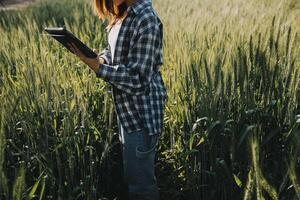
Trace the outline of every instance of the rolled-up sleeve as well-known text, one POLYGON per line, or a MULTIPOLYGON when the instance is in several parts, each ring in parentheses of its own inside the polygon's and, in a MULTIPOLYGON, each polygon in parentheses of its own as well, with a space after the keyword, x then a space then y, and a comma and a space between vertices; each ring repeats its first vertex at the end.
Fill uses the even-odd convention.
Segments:
POLYGON ((160 31, 159 26, 153 24, 147 25, 149 26, 144 27, 140 33, 138 34, 136 43, 129 49, 128 60, 128 64, 119 64, 114 66, 107 64, 100 64, 100 70, 95 74, 99 77, 115 86, 117 88, 127 93, 135 95, 143 94, 147 89, 151 80, 153 72, 155 62, 155 58, 156 48, 160 48, 157 45, 160 39, 160 31))

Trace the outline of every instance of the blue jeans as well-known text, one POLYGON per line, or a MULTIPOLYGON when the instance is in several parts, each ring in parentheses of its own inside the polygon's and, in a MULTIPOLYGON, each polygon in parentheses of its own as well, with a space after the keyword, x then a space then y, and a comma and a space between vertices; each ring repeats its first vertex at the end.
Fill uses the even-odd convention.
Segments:
POLYGON ((123 165, 124 177, 124 181, 128 184, 129 200, 159 200, 159 194, 154 169, 156 149, 156 146, 158 142, 159 136, 157 135, 150 136, 142 130, 136 131, 137 132, 126 133, 121 125, 118 120, 119 130, 119 137, 122 145, 123 165))

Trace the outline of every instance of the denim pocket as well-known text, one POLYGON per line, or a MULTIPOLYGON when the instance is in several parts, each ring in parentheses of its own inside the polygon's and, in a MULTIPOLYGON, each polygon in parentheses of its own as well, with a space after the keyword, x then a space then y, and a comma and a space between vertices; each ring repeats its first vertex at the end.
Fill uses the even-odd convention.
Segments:
POLYGON ((156 133, 156 135, 146 136, 148 135, 143 135, 144 139, 143 145, 140 145, 136 147, 136 157, 142 159, 143 159, 147 158, 150 154, 154 155, 155 154, 155 150, 158 142, 159 137, 156 133))

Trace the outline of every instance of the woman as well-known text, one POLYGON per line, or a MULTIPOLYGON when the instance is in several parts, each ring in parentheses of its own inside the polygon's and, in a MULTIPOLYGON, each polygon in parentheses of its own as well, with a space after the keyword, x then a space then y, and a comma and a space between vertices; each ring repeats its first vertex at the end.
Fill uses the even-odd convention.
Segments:
POLYGON ((95 0, 95 7, 100 19, 109 19, 109 24, 107 28, 108 32, 108 46, 95 58, 87 58, 72 44, 72 51, 95 72, 96 76, 113 85, 113 94, 120 132, 120 138, 123 148, 123 158, 124 176, 125 180, 128 184, 129 198, 133 200, 144 199, 154 200, 159 199, 158 189, 156 179, 154 172, 154 162, 156 150, 156 144, 162 131, 164 107, 166 98, 166 90, 159 70, 162 64, 162 48, 163 26, 152 6, 151 0, 95 0))

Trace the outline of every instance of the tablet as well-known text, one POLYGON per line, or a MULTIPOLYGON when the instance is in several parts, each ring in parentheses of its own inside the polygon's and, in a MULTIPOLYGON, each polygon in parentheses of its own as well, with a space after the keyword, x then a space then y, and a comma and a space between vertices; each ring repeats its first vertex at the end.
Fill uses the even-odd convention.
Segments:
POLYGON ((69 31, 64 27, 45 27, 44 29, 48 34, 59 42, 70 51, 72 52, 72 51, 68 45, 68 43, 74 43, 78 48, 85 56, 89 58, 93 58, 97 57, 97 54, 94 52, 76 37, 69 31))

